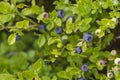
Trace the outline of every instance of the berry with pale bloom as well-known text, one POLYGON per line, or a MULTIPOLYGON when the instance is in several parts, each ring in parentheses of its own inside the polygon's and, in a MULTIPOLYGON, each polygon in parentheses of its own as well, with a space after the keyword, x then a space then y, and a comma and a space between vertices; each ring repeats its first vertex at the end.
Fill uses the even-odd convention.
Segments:
POLYGON ((113 77, 113 73, 112 72, 108 72, 107 75, 108 78, 112 78, 113 77))
POLYGON ((48 16, 49 16, 47 12, 43 12, 42 14, 43 18, 48 18, 48 16))
POLYGON ((84 72, 88 71, 88 65, 87 64, 83 64, 81 68, 84 72))
POLYGON ((116 58, 114 61, 114 62, 116 65, 120 65, 120 58, 116 58))
POLYGON ((95 33, 98 37, 101 31, 101 29, 97 29, 95 32, 95 33))
POLYGON ((116 50, 112 50, 111 53, 111 55, 116 55, 117 54, 116 50))

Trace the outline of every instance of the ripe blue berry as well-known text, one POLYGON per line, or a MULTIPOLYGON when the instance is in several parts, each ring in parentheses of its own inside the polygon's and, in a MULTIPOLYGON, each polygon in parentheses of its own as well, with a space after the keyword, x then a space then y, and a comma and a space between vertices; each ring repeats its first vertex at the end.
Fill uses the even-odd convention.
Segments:
POLYGON ((88 65, 87 64, 83 64, 81 68, 84 72, 88 71, 88 65))
POLYGON ((79 54, 83 51, 82 50, 80 47, 76 47, 78 48, 75 48, 75 52, 79 54))
POLYGON ((57 27, 55 31, 57 34, 61 34, 63 32, 63 28, 61 27, 57 27))
POLYGON ((77 80, 86 80, 86 78, 80 78, 77 80))
POLYGON ((59 10, 57 11, 58 15, 59 18, 63 18, 64 16, 64 11, 63 10, 59 10))
POLYGON ((90 33, 86 33, 83 35, 83 39, 87 42, 91 42, 93 39, 93 35, 90 33))
POLYGON ((45 31, 47 31, 46 26, 45 24, 40 24, 39 29, 40 32, 45 31))
POLYGON ((72 23, 76 22, 75 21, 75 18, 72 16, 68 16, 66 20, 66 21, 70 19, 72 19, 72 23))
POLYGON ((21 38, 21 36, 17 35, 16 36, 16 41, 19 41, 21 38))

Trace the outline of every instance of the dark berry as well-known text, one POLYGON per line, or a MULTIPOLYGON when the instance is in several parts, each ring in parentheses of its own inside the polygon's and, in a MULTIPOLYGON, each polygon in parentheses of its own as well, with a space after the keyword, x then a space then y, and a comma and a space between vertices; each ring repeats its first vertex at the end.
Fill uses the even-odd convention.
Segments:
POLYGON ((63 28, 61 27, 57 27, 55 31, 57 34, 61 34, 63 32, 63 28))
POLYGON ((86 33, 83 35, 83 39, 87 42, 91 42, 93 39, 93 35, 90 33, 86 33))
POLYGON ((40 32, 47 31, 46 26, 45 24, 40 24, 39 29, 40 32))
POLYGON ((86 78, 80 78, 77 80, 86 80, 86 78))
POLYGON ((84 72, 88 71, 88 65, 87 64, 83 64, 81 68, 84 72))
POLYGON ((80 47, 76 47, 78 48, 75 48, 75 52, 79 54, 80 52, 81 54, 82 50, 80 47))
POLYGON ((72 16, 68 16, 66 20, 66 21, 70 19, 71 19, 73 24, 75 22, 75 18, 72 16))
POLYGON ((59 18, 63 18, 64 16, 64 11, 63 10, 59 10, 57 11, 58 15, 59 18))
POLYGON ((21 36, 17 35, 16 36, 16 41, 19 41, 21 38, 21 36))

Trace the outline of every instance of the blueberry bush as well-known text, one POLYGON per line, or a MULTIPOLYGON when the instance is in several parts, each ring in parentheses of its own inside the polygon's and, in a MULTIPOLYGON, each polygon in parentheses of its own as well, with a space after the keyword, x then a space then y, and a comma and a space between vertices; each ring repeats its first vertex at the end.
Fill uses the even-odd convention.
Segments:
POLYGON ((0 80, 120 80, 120 0, 1 0, 0 3, 0 80))

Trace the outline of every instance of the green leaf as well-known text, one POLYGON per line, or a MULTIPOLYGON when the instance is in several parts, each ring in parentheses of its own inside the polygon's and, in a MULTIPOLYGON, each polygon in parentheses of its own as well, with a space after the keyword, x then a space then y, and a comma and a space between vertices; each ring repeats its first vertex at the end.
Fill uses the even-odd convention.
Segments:
POLYGON ((62 22, 60 18, 56 18, 55 20, 54 18, 54 21, 57 26, 61 26, 62 24, 62 22))
POLYGON ((41 22, 39 21, 43 19, 43 15, 41 14, 40 13, 37 17, 38 22, 41 22))
POLYGON ((92 21, 92 18, 86 18, 81 21, 80 30, 82 32, 86 31, 91 27, 89 23, 92 21))
POLYGON ((102 1, 102 5, 103 9, 107 9, 108 7, 108 2, 102 1))
POLYGON ((36 4, 35 0, 32 0, 32 6, 35 6, 36 4))
POLYGON ((85 25, 83 23, 80 27, 80 31, 83 32, 87 31, 91 26, 89 24, 85 25))
POLYGON ((14 54, 9 60, 10 65, 11 63, 10 67, 13 69, 15 69, 11 71, 13 71, 21 69, 22 70, 27 68, 28 64, 27 60, 27 56, 26 53, 22 52, 18 54, 14 54), (18 64, 18 62, 19 62, 19 63, 18 64))
MULTIPOLYGON (((60 53, 57 49, 53 49, 51 53, 54 55, 56 56, 54 57, 58 57, 60 54, 60 53)), ((55 59, 54 58, 54 60, 55 60, 55 59)))
POLYGON ((114 29, 116 24, 113 20, 112 22, 112 19, 109 19, 105 18, 103 19, 99 22, 97 23, 99 24, 101 29, 104 30, 105 30, 109 28, 114 29))
POLYGON ((14 6, 9 4, 8 2, 0 2, 0 13, 4 14, 13 13, 14 11, 14 6))
POLYGON ((42 80, 51 80, 49 76, 44 76, 43 75, 42 80))
POLYGON ((120 12, 111 11, 109 14, 110 14, 110 17, 114 18, 117 17, 115 18, 120 18, 120 12))
POLYGON ((72 44, 67 44, 66 47, 67 50, 73 50, 73 48, 72 44))
POLYGON ((11 45, 15 43, 16 39, 16 34, 14 33, 12 34, 8 37, 8 44, 11 45))
POLYGON ((40 14, 41 10, 38 6, 34 5, 36 6, 33 6, 29 8, 24 8, 21 13, 23 15, 27 15, 36 14, 40 14))
POLYGON ((58 48, 62 48, 63 46, 63 45, 60 41, 57 45, 58 48))
POLYGON ((116 76, 115 74, 115 79, 118 80, 120 80, 120 72, 118 72, 116 76))
POLYGON ((53 10, 50 15, 52 18, 53 19, 57 18, 58 15, 56 11, 57 10, 53 10))
POLYGON ((80 73, 80 69, 76 67, 68 67, 65 71, 72 76, 80 73))
POLYGON ((52 22, 48 24, 47 27, 48 32, 49 31, 53 29, 54 27, 54 23, 52 22))
POLYGON ((78 4, 78 7, 79 15, 82 16, 86 15, 88 12, 87 8, 83 5, 82 5, 80 1, 78 4))
POLYGON ((5 73, 1 74, 0 75, 0 79, 5 80, 9 80, 7 79, 12 80, 16 80, 16 78, 12 75, 5 73))
POLYGON ((56 42, 56 38, 50 37, 48 40, 48 45, 50 45, 56 42))
POLYGON ((17 0, 11 0, 11 4, 13 5, 16 5, 17 0))
POLYGON ((8 22, 14 18, 16 16, 13 14, 9 14, 3 15, 5 14, 0 14, 0 23, 5 24, 7 22, 8 22))
POLYGON ((33 14, 40 14, 41 12, 41 10, 39 6, 36 5, 31 7, 32 13, 33 14))
POLYGON ((27 20, 22 20, 24 21, 20 21, 16 23, 16 27, 19 28, 24 28, 25 29, 29 27, 29 21, 27 20))
POLYGON ((92 70, 94 75, 96 79, 100 79, 99 73, 98 73, 97 69, 94 69, 92 70))
POLYGON ((89 24, 92 20, 92 18, 90 17, 83 19, 82 22, 84 24, 89 24))
POLYGON ((84 53, 87 49, 87 43, 85 42, 83 42, 82 46, 82 50, 84 53))
POLYGON ((23 71, 22 74, 23 78, 26 80, 34 80, 32 79, 36 77, 36 73, 35 72, 30 70, 25 70, 27 71, 23 71))
POLYGON ((72 19, 68 19, 66 22, 66 26, 65 30, 67 34, 71 34, 74 26, 72 22, 72 19))
POLYGON ((45 44, 46 40, 45 36, 43 35, 41 35, 38 40, 37 43, 40 48, 45 44))
POLYGON ((24 8, 21 13, 21 14, 25 15, 29 15, 33 13, 31 8, 24 8))
POLYGON ((53 76, 52 80, 57 80, 57 77, 55 76, 53 76))
POLYGON ((58 77, 66 79, 69 79, 70 77, 70 75, 69 77, 65 71, 61 71, 57 73, 58 77))
POLYGON ((43 66, 43 60, 41 59, 37 60, 32 66, 32 70, 37 71, 41 70, 43 66))
POLYGON ((17 5, 17 8, 23 8, 27 6, 26 4, 22 3, 21 3, 17 5))

